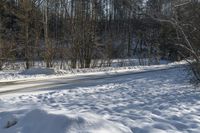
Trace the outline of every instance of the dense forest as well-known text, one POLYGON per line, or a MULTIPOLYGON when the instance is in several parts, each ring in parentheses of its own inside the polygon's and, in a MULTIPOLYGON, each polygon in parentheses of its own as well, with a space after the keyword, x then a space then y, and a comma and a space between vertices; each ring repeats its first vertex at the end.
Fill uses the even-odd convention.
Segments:
POLYGON ((24 61, 27 69, 34 66, 35 61, 44 61, 47 67, 52 67, 55 61, 66 62, 70 64, 71 68, 87 68, 91 67, 92 61, 97 60, 108 61, 112 59, 136 58, 141 59, 148 59, 148 65, 159 63, 160 59, 178 60, 190 57, 196 61, 195 66, 200 62, 199 54, 200 30, 200 4, 198 0, 150 0, 146 1, 142 0, 0 0, 0 70, 6 62, 24 61))

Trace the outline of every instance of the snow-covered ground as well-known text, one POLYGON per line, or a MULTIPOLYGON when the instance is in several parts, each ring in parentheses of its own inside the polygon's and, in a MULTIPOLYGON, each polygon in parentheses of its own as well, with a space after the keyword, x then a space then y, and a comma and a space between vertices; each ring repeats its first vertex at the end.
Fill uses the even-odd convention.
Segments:
POLYGON ((0 133, 200 133, 200 91, 190 84, 186 71, 182 68, 177 68, 173 69, 138 74, 119 76, 103 79, 84 81, 88 83, 83 87, 78 81, 76 86, 66 87, 67 89, 56 88, 52 90, 48 90, 35 92, 3 95, 0 98, 0 133))
POLYGON ((0 71, 0 82, 12 81, 21 80, 25 80, 42 79, 46 79, 60 77, 64 77, 68 76, 69 77, 73 76, 88 75, 92 75, 112 73, 117 73, 134 72, 149 71, 153 70, 162 69, 179 66, 180 65, 188 63, 184 61, 171 63, 165 64, 168 62, 162 61, 163 64, 159 65, 143 66, 138 66, 120 67, 108 67, 96 68, 80 69, 62 70, 54 68, 44 68, 40 67, 36 68, 32 68, 28 70, 8 70, 0 71))

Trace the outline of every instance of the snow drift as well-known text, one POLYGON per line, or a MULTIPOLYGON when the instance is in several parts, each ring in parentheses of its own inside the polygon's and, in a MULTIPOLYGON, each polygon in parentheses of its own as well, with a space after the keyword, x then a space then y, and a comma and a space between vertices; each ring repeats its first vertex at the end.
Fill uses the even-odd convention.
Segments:
POLYGON ((78 115, 73 115, 69 116, 62 113, 63 114, 55 114, 49 113, 46 111, 38 109, 36 109, 29 112, 25 115, 21 117, 18 118, 10 114, 5 115, 5 117, 1 117, 0 122, 1 127, 0 132, 3 133, 131 133, 131 130, 123 125, 118 123, 116 123, 103 119, 96 115, 87 113, 78 115))

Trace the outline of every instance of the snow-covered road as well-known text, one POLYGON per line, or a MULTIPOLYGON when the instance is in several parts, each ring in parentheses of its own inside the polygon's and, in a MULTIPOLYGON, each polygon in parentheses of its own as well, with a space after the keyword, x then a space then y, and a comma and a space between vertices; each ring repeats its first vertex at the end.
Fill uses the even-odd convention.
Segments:
POLYGON ((85 80, 67 81, 69 83, 66 83, 66 78, 49 81, 47 83, 52 84, 56 83, 58 86, 47 87, 41 91, 27 92, 22 92, 15 94, 8 94, 0 96, 0 132, 5 133, 48 133, 113 133, 111 132, 120 133, 199 133, 200 129, 200 91, 190 84, 190 83, 184 68, 176 68, 167 70, 136 74, 124 75, 113 77, 109 77, 104 79, 100 78, 98 80, 93 77, 85 80), (13 127, 7 128, 10 123, 15 123, 13 127))
POLYGON ((156 68, 139 71, 111 72, 103 73, 95 75, 94 74, 90 75, 92 74, 86 75, 88 74, 74 76, 70 77, 66 76, 67 77, 60 77, 40 79, 34 79, 10 81, 4 82, 0 82, 0 95, 3 95, 13 93, 29 92, 34 91, 40 91, 48 89, 48 90, 59 89, 69 89, 73 87, 90 86, 96 84, 97 81, 103 79, 107 79, 106 82, 109 82, 115 80, 115 78, 122 78, 127 76, 128 75, 132 75, 157 72, 158 71, 165 71, 171 69, 175 69, 181 67, 178 65, 174 65, 176 66, 169 66, 161 68, 156 68))

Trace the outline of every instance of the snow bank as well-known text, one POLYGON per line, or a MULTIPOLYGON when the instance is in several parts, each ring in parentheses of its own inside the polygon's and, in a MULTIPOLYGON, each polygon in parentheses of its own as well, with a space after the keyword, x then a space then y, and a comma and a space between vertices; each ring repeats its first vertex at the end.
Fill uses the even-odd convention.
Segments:
POLYGON ((2 133, 131 133, 131 130, 127 127, 121 124, 116 123, 103 119, 96 115, 92 114, 87 114, 89 113, 73 116, 74 115, 68 116, 65 114, 55 114, 49 113, 46 111, 38 109, 36 109, 31 111, 24 116, 17 119, 12 117, 14 116, 12 114, 11 116, 7 115, 2 120, 2 117, 0 117, 1 126, 0 131, 2 133))
POLYGON ((0 82, 12 81, 21 80, 39 79, 45 79, 54 78, 71 76, 88 75, 92 75, 105 74, 103 75, 111 74, 132 72, 137 72, 150 71, 160 69, 166 69, 171 67, 175 67, 186 64, 188 63, 184 61, 180 61, 182 62, 177 62, 166 64, 159 65, 145 66, 139 66, 121 67, 111 67, 93 68, 79 69, 63 70, 52 68, 32 68, 27 70, 19 71, 0 71, 0 82))

